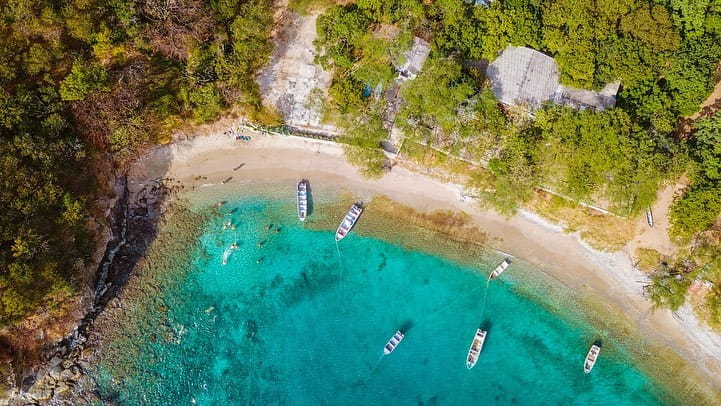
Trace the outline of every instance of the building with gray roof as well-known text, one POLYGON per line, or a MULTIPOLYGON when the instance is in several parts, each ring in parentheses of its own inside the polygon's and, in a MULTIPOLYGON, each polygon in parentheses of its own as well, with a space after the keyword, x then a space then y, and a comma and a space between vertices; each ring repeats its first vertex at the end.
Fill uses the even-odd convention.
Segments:
POLYGON ((411 49, 403 54, 406 59, 403 65, 397 68, 399 75, 398 79, 404 80, 409 79, 414 79, 421 71, 426 60, 430 53, 430 44, 424 40, 418 37, 414 37, 411 49))
POLYGON ((598 110, 614 107, 619 86, 618 82, 610 83, 600 92, 564 86, 560 84, 558 66, 553 58, 530 48, 509 46, 489 66, 487 70, 487 76, 492 82, 491 89, 499 101, 507 105, 523 105, 534 111, 541 107, 544 102, 549 101, 579 109, 591 108, 598 110))

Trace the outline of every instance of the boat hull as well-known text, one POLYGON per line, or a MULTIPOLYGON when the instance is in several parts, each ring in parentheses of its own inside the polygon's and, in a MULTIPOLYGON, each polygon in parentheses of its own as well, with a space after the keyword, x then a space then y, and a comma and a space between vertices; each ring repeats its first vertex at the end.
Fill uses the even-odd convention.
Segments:
POLYGON ((362 202, 357 202, 351 207, 346 215, 340 224, 336 232, 335 236, 335 240, 339 241, 347 236, 353 228, 357 222, 363 210, 362 202))
POLYGON ((502 263, 497 266, 491 273, 489 276, 489 281, 494 279, 498 277, 507 269, 510 264, 510 262, 508 259, 504 259, 502 263))
POLYGON ((404 333, 399 330, 391 337, 391 338, 386 344, 384 347, 384 355, 387 355, 393 352, 404 338, 405 338, 404 333))
POLYGON ((589 374, 594 367, 597 360, 600 352, 600 347, 594 343, 589 350, 584 362, 584 373, 589 374))
POLYGON ((308 207, 307 190, 307 181, 304 179, 298 183, 297 188, 297 211, 298 217, 300 221, 305 221, 307 214, 308 207))
POLYGON ((468 369, 472 369, 476 364, 482 350, 485 340, 487 333, 486 331, 479 328, 477 330, 468 352, 467 358, 466 365, 468 369))

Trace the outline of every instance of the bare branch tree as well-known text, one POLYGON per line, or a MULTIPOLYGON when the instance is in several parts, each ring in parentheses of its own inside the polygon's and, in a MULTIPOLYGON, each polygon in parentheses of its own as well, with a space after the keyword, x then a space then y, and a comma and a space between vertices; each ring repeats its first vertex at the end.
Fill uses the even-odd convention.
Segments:
POLYGON ((210 10, 205 6, 201 0, 140 0, 141 8, 144 15, 149 21, 144 34, 153 49, 166 57, 178 59, 186 59, 193 43, 201 43, 206 41, 211 37, 214 19, 210 10))

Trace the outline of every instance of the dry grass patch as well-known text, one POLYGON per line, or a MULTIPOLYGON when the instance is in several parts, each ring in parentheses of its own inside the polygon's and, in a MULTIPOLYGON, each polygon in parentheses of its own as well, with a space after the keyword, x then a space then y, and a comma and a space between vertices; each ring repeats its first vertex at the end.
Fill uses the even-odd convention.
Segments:
POLYGON ((634 237, 635 223, 630 220, 603 214, 591 209, 583 207, 560 197, 541 191, 537 191, 536 196, 526 207, 552 222, 563 226, 566 232, 573 233, 578 232, 583 239, 596 249, 612 252, 621 249, 634 237))
POLYGON ((662 255, 654 249, 640 247, 636 249, 635 255, 635 259, 636 267, 643 272, 649 274, 655 271, 663 259, 662 255))
POLYGON ((697 317, 708 325, 716 332, 721 334, 721 324, 714 320, 710 309, 707 304, 707 296, 711 293, 711 289, 702 284, 695 289, 693 284, 688 296, 688 303, 692 306, 697 317))
POLYGON ((400 156, 404 159, 405 166, 418 172, 423 172, 430 173, 434 177, 443 181, 462 182, 473 170, 477 169, 474 165, 464 161, 454 156, 445 154, 427 146, 406 139, 403 145, 400 156))

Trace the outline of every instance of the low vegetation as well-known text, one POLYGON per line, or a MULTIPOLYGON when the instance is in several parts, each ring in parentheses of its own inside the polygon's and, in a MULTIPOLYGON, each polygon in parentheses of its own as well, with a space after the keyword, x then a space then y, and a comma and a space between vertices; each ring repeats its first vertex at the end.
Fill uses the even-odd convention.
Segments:
POLYGON ((577 233, 590 245, 599 250, 612 252, 620 250, 633 238, 635 230, 635 222, 621 217, 603 214, 593 209, 580 207, 575 203, 565 198, 554 196, 539 190, 529 204, 530 209, 555 223, 563 226, 565 231, 571 233, 577 233))
POLYGON ((653 249, 647 248, 638 248, 635 253, 636 262, 635 265, 638 269, 646 273, 650 273, 654 272, 662 261, 662 255, 657 251, 653 249))

